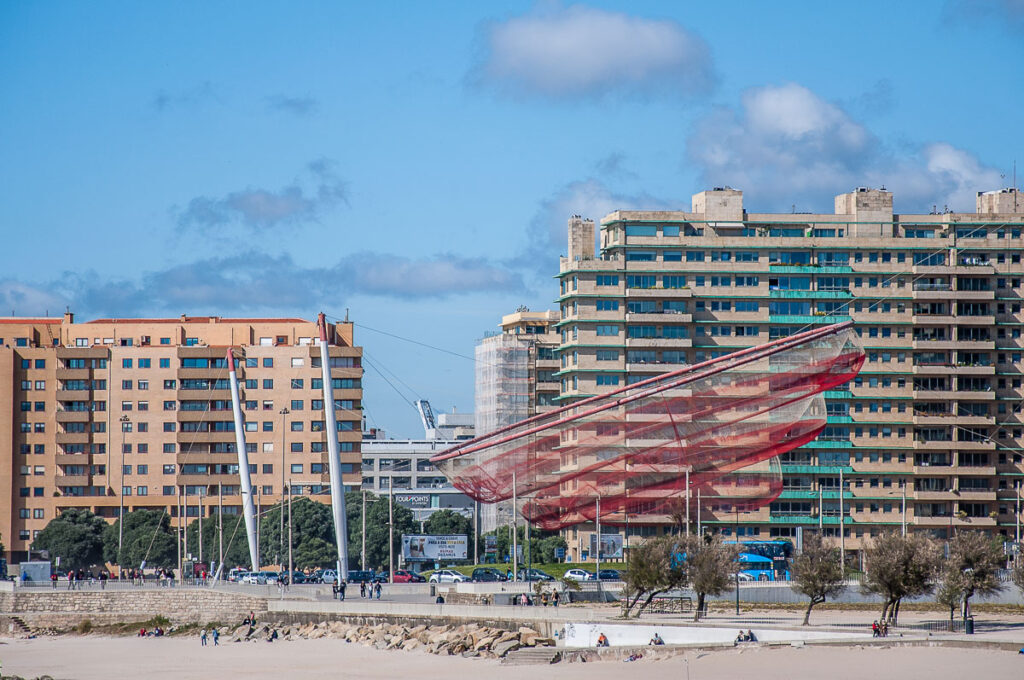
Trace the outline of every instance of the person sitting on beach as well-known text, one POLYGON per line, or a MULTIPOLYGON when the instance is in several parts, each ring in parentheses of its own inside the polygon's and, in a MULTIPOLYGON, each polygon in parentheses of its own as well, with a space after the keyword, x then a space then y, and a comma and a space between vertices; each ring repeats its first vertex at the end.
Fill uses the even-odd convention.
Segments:
POLYGON ((741 629, 738 633, 734 641, 734 645, 738 644, 745 641, 745 632, 741 629))
POLYGON ((146 629, 144 627, 142 628, 141 628, 138 634, 138 637, 146 637, 147 633, 146 629))
POLYGON ((753 634, 752 630, 748 629, 745 636, 745 641, 752 642, 756 642, 757 640, 756 636, 753 634))
POLYGON ((658 646, 665 645, 664 641, 659 634, 655 632, 648 645, 658 646))
POLYGON ((609 647, 609 643, 608 639, 603 632, 599 636, 597 643, 597 647, 609 647))

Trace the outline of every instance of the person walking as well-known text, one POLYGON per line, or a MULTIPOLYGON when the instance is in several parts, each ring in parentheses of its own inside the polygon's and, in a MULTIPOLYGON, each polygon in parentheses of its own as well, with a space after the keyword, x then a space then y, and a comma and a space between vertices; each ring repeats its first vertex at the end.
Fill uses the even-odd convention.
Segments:
POLYGON ((560 597, 559 591, 555 591, 552 595, 552 603, 553 607, 557 608, 559 603, 560 597))
POLYGON ((345 600, 346 582, 339 579, 339 598, 342 602, 345 600))
POLYGON ((201 630, 200 639, 201 637, 201 646, 207 646, 207 632, 205 628, 201 630))
POLYGON ((365 599, 366 595, 366 590, 367 590, 365 582, 361 582, 360 587, 360 597, 365 599))
POLYGON ((381 599, 382 591, 382 587, 380 583, 379 582, 375 585, 375 589, 376 599, 379 600, 381 599))
POLYGON ((212 630, 212 634, 214 645, 215 646, 219 646, 219 638, 220 636, 219 629, 215 628, 212 630))

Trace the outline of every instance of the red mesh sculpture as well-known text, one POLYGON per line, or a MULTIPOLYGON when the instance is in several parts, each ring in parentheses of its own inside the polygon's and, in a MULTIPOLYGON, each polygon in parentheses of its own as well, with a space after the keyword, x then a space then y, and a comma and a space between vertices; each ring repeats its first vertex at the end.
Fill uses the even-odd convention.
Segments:
POLYGON ((518 497, 522 516, 544 529, 556 529, 595 519, 598 497, 602 523, 617 524, 651 515, 663 515, 700 496, 703 505, 724 502, 743 511, 757 509, 777 498, 783 488, 778 455, 814 440, 826 425, 823 392, 851 380, 864 362, 864 351, 856 344, 851 322, 815 329, 674 371, 508 426, 452 447, 431 459, 459 490, 479 501, 491 503, 518 497))

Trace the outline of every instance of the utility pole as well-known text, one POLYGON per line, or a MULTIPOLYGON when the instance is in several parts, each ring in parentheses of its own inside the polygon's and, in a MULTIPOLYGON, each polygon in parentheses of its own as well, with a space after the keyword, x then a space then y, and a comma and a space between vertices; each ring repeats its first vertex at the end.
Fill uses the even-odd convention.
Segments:
POLYGON ((685 496, 686 500, 686 536, 690 535, 690 470, 689 466, 686 470, 685 475, 686 492, 685 496))
POLYGON ((602 584, 600 574, 601 540, 600 509, 600 494, 596 499, 595 529, 596 531, 596 547, 595 551, 596 559, 595 575, 597 579, 597 584, 599 596, 599 601, 603 601, 602 584))
POLYGON ((389 583, 394 583, 394 564, 393 517, 393 490, 394 478, 393 473, 389 475, 389 495, 388 499, 389 505, 388 509, 389 515, 388 525, 389 529, 389 583))
POLYGON ((120 477, 121 487, 118 492, 119 502, 119 508, 118 523, 119 527, 118 550, 118 564, 120 569, 121 554, 123 542, 124 502, 124 476, 125 454, 125 434, 127 429, 130 425, 130 418, 126 415, 122 415, 120 419, 122 436, 121 439, 121 456, 120 477))
MULTIPOLYGON (((285 407, 278 412, 282 416, 281 435, 281 491, 280 495, 281 503, 284 501, 285 485, 285 470, 286 464, 285 455, 286 443, 285 439, 286 423, 286 417, 290 412, 289 408, 285 407)), ((283 562, 284 556, 283 546, 284 542, 284 512, 283 506, 279 503, 280 526, 279 533, 280 539, 279 558, 279 562, 283 562)))
POLYGON ((818 478, 818 493, 819 535, 823 536, 823 489, 820 478, 818 478))
POLYGON ((262 562, 260 550, 260 529, 262 516, 260 487, 256 487, 256 493, 257 508, 256 517, 256 540, 257 570, 261 570, 261 562, 262 562))
POLYGON ((293 556, 293 533, 292 510, 292 500, 291 485, 289 481, 287 498, 288 506, 288 559, 289 581, 290 584, 294 573, 293 556))
MULTIPOLYGON (((176 536, 177 558, 179 579, 183 581, 184 577, 183 571, 182 552, 182 513, 181 500, 182 498, 179 494, 176 498, 176 507, 178 518, 178 525, 176 528, 176 536)), ((176 487, 176 489, 180 489, 182 487, 176 487)))
POLYGON ((204 563, 203 554, 203 517, 205 510, 203 487, 200 487, 199 500, 198 498, 199 514, 198 536, 199 550, 199 562, 204 563))
POLYGON ((366 569, 366 493, 365 489, 362 493, 361 532, 361 555, 360 568, 364 570, 366 569))
POLYGON ((840 554, 841 558, 840 562, 841 572, 845 578, 845 529, 844 506, 844 492, 845 486, 843 469, 840 467, 839 504, 839 526, 840 548, 840 554))
POLYGON ((219 568, 222 575, 224 571, 223 530, 223 502, 222 483, 218 482, 218 528, 219 550, 219 568))
MULTIPOLYGON (((737 564, 735 571, 735 611, 737 617, 740 613, 740 599, 739 588, 740 584, 739 579, 739 569, 737 564)), ((735 538, 738 550, 740 545, 739 534, 739 504, 735 502, 734 507, 736 516, 735 523, 735 538)))
POLYGON ((187 486, 184 486, 185 491, 182 500, 184 508, 184 525, 182 530, 183 532, 183 554, 187 560, 189 556, 187 531, 188 525, 187 519, 188 513, 187 490, 187 486))
POLYGON ((474 546, 474 564, 479 564, 478 554, 479 534, 479 529, 478 525, 479 519, 479 506, 478 501, 474 500, 473 528, 474 546))
POLYGON ((512 480, 513 478, 513 499, 511 511, 512 523, 512 546, 513 578, 514 582, 518 580, 518 556, 517 520, 516 516, 517 506, 517 494, 516 473, 513 469, 512 480))
POLYGON ((699 487, 697 490, 697 503, 696 507, 697 523, 696 528, 698 537, 702 536, 701 508, 701 490, 699 487))
POLYGON ((906 480, 901 480, 902 495, 901 512, 901 535, 905 537, 907 533, 906 508, 907 510, 906 499, 906 480))

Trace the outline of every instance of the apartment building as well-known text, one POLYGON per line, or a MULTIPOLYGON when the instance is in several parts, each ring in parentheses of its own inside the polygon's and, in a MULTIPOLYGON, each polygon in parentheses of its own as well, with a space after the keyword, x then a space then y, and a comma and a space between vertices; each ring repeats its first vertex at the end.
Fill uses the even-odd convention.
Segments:
MULTIPOLYGON (((475 350, 475 434, 485 434, 537 414, 557 408, 560 386, 557 374, 559 365, 556 353, 560 340, 556 325, 559 320, 558 311, 545 311, 535 312, 523 308, 502 317, 499 332, 487 336, 478 343, 475 350)), ((494 529, 509 516, 511 502, 505 504, 485 505, 481 512, 481 530, 485 532, 494 529)))
MULTIPOLYGON (((961 527, 982 528, 1013 540, 1019 536, 1019 490, 1024 471, 1024 311, 1024 201, 1015 189, 978 193, 975 213, 894 214, 891 192, 863 187, 836 197, 834 214, 776 214, 747 212, 741 190, 718 188, 693 195, 691 211, 616 211, 603 218, 596 236, 594 222, 577 216, 569 220, 569 251, 560 261, 559 362, 560 402, 566 403, 818 325, 852 320, 868 356, 860 376, 847 386, 827 393, 828 425, 815 442, 783 455, 784 491, 769 507, 736 517, 727 505, 702 507, 703 523, 727 535, 748 538, 794 537, 799 526, 838 538, 853 555, 884 529, 925 531, 942 538, 961 527)), ((639 516, 630 519, 632 535, 656 533, 668 518, 639 516)), ((592 530, 582 526, 568 537, 581 556, 592 530)))
MULTIPOLYGON (((328 463, 323 408, 321 361, 316 322, 296 318, 240 319, 183 316, 175 319, 99 319, 82 323, 68 313, 62 318, 0 318, 0 460, 0 529, 8 558, 23 559, 35 535, 64 508, 86 508, 113 522, 121 508, 167 510, 175 525, 189 518, 216 513, 220 501, 226 514, 241 512, 235 435, 225 351, 234 346, 253 485, 261 505, 278 503, 285 488, 329 502, 328 463), (180 497, 187 499, 187 512, 179 513, 180 497)), ((352 324, 347 322, 328 326, 330 362, 344 482, 349 490, 360 487, 361 348, 354 345, 352 324)))

